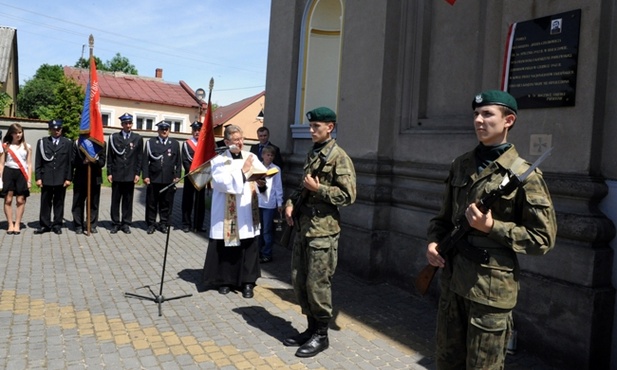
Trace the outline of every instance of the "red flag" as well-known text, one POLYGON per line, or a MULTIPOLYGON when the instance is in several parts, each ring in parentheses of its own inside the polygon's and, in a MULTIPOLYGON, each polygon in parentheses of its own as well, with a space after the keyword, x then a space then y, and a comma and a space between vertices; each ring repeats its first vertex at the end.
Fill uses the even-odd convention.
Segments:
POLYGON ((100 90, 94 57, 91 56, 90 61, 89 81, 86 88, 86 94, 80 124, 80 131, 79 144, 82 151, 91 162, 96 161, 96 157, 98 153, 105 145, 102 118, 100 107, 100 90))
POLYGON ((455 0, 446 0, 450 5, 455 5, 453 4, 457 1, 455 0))
POLYGON ((211 104, 209 95, 206 113, 203 125, 201 129, 196 150, 195 151, 190 169, 189 177, 194 186, 199 190, 203 188, 210 179, 210 168, 209 164, 210 160, 216 156, 215 145, 215 139, 213 129, 213 124, 211 104))
POLYGON ((90 59, 91 84, 90 103, 90 118, 91 122, 90 129, 90 139, 97 143, 97 144, 104 145, 104 136, 102 116, 100 108, 100 91, 95 60, 93 56, 90 59))

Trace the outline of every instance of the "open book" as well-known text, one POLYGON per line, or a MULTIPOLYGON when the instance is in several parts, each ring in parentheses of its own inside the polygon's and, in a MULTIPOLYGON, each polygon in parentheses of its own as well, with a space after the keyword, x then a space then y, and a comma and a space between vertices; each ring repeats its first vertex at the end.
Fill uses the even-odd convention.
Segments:
POLYGON ((253 168, 252 174, 248 177, 246 181, 255 181, 260 179, 269 177, 273 176, 279 172, 278 168, 273 167, 265 171, 254 167, 253 168))

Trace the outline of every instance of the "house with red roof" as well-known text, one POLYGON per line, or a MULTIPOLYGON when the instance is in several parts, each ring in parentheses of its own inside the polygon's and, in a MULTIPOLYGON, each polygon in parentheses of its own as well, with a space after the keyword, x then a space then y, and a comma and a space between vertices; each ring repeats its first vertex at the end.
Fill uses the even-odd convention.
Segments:
POLYGON ((233 124, 239 126, 243 131, 245 139, 257 140, 257 129, 263 125, 263 112, 265 101, 265 90, 258 94, 228 105, 218 107, 213 113, 213 119, 215 135, 222 137, 224 127, 229 124, 233 124))
MULTIPOLYGON (((157 69, 154 77, 147 77, 127 74, 120 72, 114 72, 98 71, 97 75, 100 87, 101 105, 104 127, 121 127, 118 117, 125 113, 133 114, 134 120, 133 130, 156 131, 156 123, 163 121, 170 123, 173 132, 182 133, 191 133, 190 124, 196 120, 201 121, 205 112, 206 104, 197 97, 194 90, 183 81, 172 83, 164 81, 162 77, 163 73, 162 69, 157 69)), ((72 78, 85 88, 88 82, 89 70, 75 67, 65 66, 64 73, 67 78, 72 78)))

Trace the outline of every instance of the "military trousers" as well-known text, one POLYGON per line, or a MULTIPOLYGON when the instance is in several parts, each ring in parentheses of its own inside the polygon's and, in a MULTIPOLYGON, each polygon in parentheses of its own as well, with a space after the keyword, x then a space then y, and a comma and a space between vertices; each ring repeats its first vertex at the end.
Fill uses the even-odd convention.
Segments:
POLYGON ((484 369, 491 370, 504 368, 507 341, 512 330, 513 324, 511 310, 496 308, 471 301, 446 289, 442 291, 440 298, 437 318, 436 361, 438 370, 453 369, 484 369))
POLYGON ((338 256, 337 255, 339 234, 322 237, 301 237, 297 235, 294 241, 292 253, 292 264, 291 273, 292 283, 296 297, 301 307, 303 314, 320 322, 328 322, 332 317, 332 299, 331 288, 332 278, 336 268, 338 256))

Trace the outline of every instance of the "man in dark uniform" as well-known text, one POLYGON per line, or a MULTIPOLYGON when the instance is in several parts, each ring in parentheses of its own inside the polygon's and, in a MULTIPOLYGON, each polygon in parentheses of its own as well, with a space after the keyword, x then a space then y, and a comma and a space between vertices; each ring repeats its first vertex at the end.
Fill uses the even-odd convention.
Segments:
MULTIPOLYGON (((189 232, 192 228, 196 231, 202 231, 205 213, 205 186, 202 190, 197 190, 190 180, 186 177, 184 183, 182 201, 182 231, 189 232), (191 219, 195 220, 192 225, 191 219)), ((201 122, 196 121, 191 124, 192 132, 192 137, 185 141, 182 146, 182 164, 186 173, 190 172, 190 168, 192 164, 194 154, 197 148, 200 131, 202 126, 201 122)))
POLYGON ((97 233, 97 227, 101 187, 103 181, 102 174, 102 169, 105 165, 106 161, 106 156, 105 145, 95 157, 96 162, 90 162, 86 156, 79 147, 78 141, 75 141, 72 152, 74 173, 73 199, 72 210, 74 228, 75 234, 83 234, 88 225, 84 221, 84 211, 87 215, 87 210, 84 206, 87 200, 88 190, 88 168, 90 165, 90 233, 97 233))
POLYGON ((36 234, 40 234, 52 231, 57 234, 61 234, 64 212, 64 203, 67 187, 71 185, 72 177, 71 161, 72 157, 72 141, 62 136, 62 120, 50 120, 49 124, 50 136, 42 138, 38 140, 35 160, 35 178, 37 186, 41 187, 41 200, 39 220, 39 228, 33 232, 36 234), (51 216, 52 207, 54 216, 52 223, 51 216))
POLYGON ((109 233, 116 234, 121 228, 124 233, 131 234, 130 227, 132 223, 133 198, 135 185, 139 180, 141 170, 143 150, 143 140, 140 135, 131 131, 133 120, 133 116, 127 113, 119 117, 122 127, 122 131, 110 135, 109 142, 109 148, 107 151, 107 170, 108 180, 112 185, 111 207, 110 214, 111 212, 112 227, 109 233), (122 207, 122 221, 120 218, 120 204, 122 207))
POLYGON ((251 146, 250 151, 256 155, 261 162, 263 162, 262 153, 262 149, 267 146, 272 146, 275 150, 275 156, 273 162, 276 165, 280 168, 282 168, 283 162, 279 147, 271 143, 269 140, 270 133, 268 127, 263 126, 259 128, 258 127, 257 132, 259 143, 251 146))
POLYGON ((158 136, 150 139, 146 142, 142 166, 144 183, 147 185, 146 200, 146 221, 148 228, 146 233, 151 234, 157 229, 165 234, 167 229, 167 225, 171 210, 172 198, 175 193, 175 187, 171 187, 161 194, 160 191, 167 186, 176 181, 180 178, 182 165, 181 160, 179 143, 175 139, 169 138, 170 125, 168 122, 162 121, 156 124, 157 128, 158 136), (160 224, 156 222, 157 212, 160 219, 160 224))

